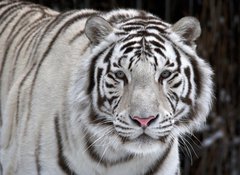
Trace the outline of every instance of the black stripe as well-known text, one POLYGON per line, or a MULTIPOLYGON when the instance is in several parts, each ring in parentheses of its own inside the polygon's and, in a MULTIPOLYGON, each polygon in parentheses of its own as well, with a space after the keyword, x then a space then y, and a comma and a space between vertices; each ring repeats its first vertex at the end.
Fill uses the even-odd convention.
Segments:
POLYGON ((141 30, 136 33, 138 36, 142 38, 148 35, 149 33, 149 32, 145 30, 141 30))
POLYGON ((42 169, 41 164, 40 158, 41 150, 41 126, 40 128, 40 132, 39 130, 38 136, 36 142, 35 157, 37 173, 39 175, 41 174, 41 167, 42 169))
MULTIPOLYGON (((159 26, 168 27, 167 25, 160 21, 149 21, 150 24, 159 25, 159 26)), ((163 33, 166 33, 164 30, 163 33)), ((159 20, 158 18, 157 20, 159 20)))
POLYGON ((123 54, 127 54, 132 51, 134 51, 132 50, 137 48, 134 47, 128 47, 124 52, 123 54))
POLYGON ((199 69, 200 69, 198 64, 196 60, 195 59, 195 58, 190 57, 189 59, 191 63, 193 69, 194 75, 194 82, 196 86, 196 97, 199 97, 201 92, 202 92, 202 85, 203 87, 202 83, 202 80, 203 78, 201 73, 199 69))
POLYGON ((115 47, 114 46, 110 46, 111 48, 108 52, 104 59, 104 63, 107 63, 107 61, 110 66, 110 60, 112 56, 113 51, 115 47))
POLYGON ((129 33, 124 31, 123 31, 119 31, 115 33, 115 35, 120 36, 127 35, 129 33))
MULTIPOLYGON (((151 20, 159 20, 159 18, 152 16, 146 16, 146 14, 144 11, 145 14, 143 15, 139 14, 142 16, 137 16, 125 19, 127 20, 125 21, 121 21, 126 24, 132 22, 130 21, 136 22, 140 22, 138 23, 143 22, 145 22, 147 19, 147 21, 151 20)), ((150 22, 152 23, 153 21, 150 22)))
POLYGON ((161 49, 165 50, 164 44, 163 46, 161 43, 154 40, 152 40, 148 42, 150 42, 150 43, 159 48, 161 48, 160 51, 161 49))
POLYGON ((168 58, 164 66, 168 66, 170 64, 170 60, 168 58))
MULTIPOLYGON (((172 124, 167 124, 169 125, 161 126, 157 127, 157 129, 165 129, 172 126, 172 124)), ((167 131, 162 132, 161 130, 159 133, 167 133, 171 132, 167 130, 167 131)))
POLYGON ((95 85, 95 80, 94 76, 95 72, 95 66, 98 59, 108 48, 106 48, 103 50, 94 57, 93 58, 90 66, 89 77, 89 83, 87 91, 88 95, 89 94, 91 93, 95 85))
POLYGON ((159 66, 158 65, 157 57, 155 55, 154 58, 155 66, 159 66))
POLYGON ((181 97, 181 101, 186 104, 188 105, 192 105, 192 100, 189 98, 185 97, 181 97))
MULTIPOLYGON (((117 118, 118 121, 126 125, 128 125, 130 124, 125 121, 119 118, 117 118)), ((130 116, 129 116, 130 118, 132 117, 130 116)))
POLYGON ((113 65, 113 67, 120 68, 120 64, 119 66, 118 64, 114 62, 113 65))
MULTIPOLYGON (((62 131, 61 136, 61 138, 64 139, 66 144, 68 145, 72 144, 70 143, 70 139, 68 138, 73 137, 71 134, 73 133, 68 131, 70 129, 67 124, 68 124, 67 122, 63 122, 61 126, 62 131), (69 135, 70 134, 70 137, 69 135)), ((69 117, 68 114, 67 110, 65 109, 67 109, 66 105, 67 107, 66 102, 67 104, 66 100, 65 102, 62 106, 62 112, 61 117, 63 121, 67 121, 68 120, 67 117, 69 117)))
MULTIPOLYGON (((147 37, 151 37, 150 36, 155 38, 158 42, 163 43, 165 43, 165 41, 162 35, 158 35, 154 33, 149 33, 148 31, 147 37)), ((165 51, 165 48, 164 49, 165 51)))
POLYGON ((121 97, 120 97, 116 104, 113 106, 113 110, 115 113, 116 108, 118 107, 121 100, 121 97))
POLYGON ((174 114, 175 112, 175 110, 174 105, 169 97, 167 97, 167 99, 173 111, 174 114))
POLYGON ((132 65, 135 60, 134 58, 137 56, 135 54, 129 59, 130 63, 128 67, 129 71, 131 69, 132 65))
POLYGON ((178 73, 176 73, 168 80, 166 81, 169 83, 178 76, 178 73))
POLYGON ((177 67, 177 71, 179 72, 182 70, 180 69, 181 65, 180 54, 178 50, 174 47, 173 48, 173 49, 176 55, 177 67))
POLYGON ((178 95, 174 92, 170 90, 172 96, 174 96, 174 100, 179 101, 179 99, 178 95))
POLYGON ((170 87, 174 88, 178 88, 182 83, 182 80, 181 80, 170 87))
POLYGON ((106 82, 105 81, 105 86, 108 88, 114 88, 114 85, 110 84, 106 82))
POLYGON ((109 99, 107 99, 110 104, 111 106, 113 101, 114 100, 118 98, 120 97, 118 96, 113 96, 109 99))
POLYGON ((166 57, 160 48, 154 48, 154 51, 161 55, 162 57, 166 59, 166 57))
POLYGON ((170 144, 169 142, 169 145, 160 158, 157 160, 155 162, 147 171, 147 172, 144 173, 144 175, 155 175, 153 174, 157 175, 156 174, 163 164, 170 152, 172 148, 172 142, 173 142, 172 140, 170 144))
POLYGON ((169 67, 174 67, 174 65, 176 64, 172 63, 167 66, 169 67))
MULTIPOLYGON (((133 129, 128 127, 124 127, 120 125, 116 124, 117 125, 113 125, 117 128, 119 128, 123 130, 133 130, 133 129)), ((123 134, 124 134, 124 133, 123 132, 123 134)), ((126 134, 126 133, 125 132, 125 134, 126 134)))
POLYGON ((132 39, 136 37, 140 37, 136 34, 131 34, 129 35, 125 38, 121 40, 122 43, 127 42, 128 42, 132 39))
POLYGON ((141 27, 145 25, 147 23, 144 21, 137 21, 133 22, 129 22, 124 24, 124 28, 126 25, 127 27, 132 26, 137 26, 141 27))
POLYGON ((189 98, 190 93, 191 93, 192 88, 191 79, 191 75, 190 68, 188 67, 184 69, 184 72, 187 78, 188 82, 188 90, 186 95, 185 98, 189 98))
POLYGON ((75 175, 76 173, 72 170, 69 168, 66 158, 63 153, 63 148, 61 136, 59 122, 59 118, 58 120, 59 115, 57 114, 54 119, 55 129, 56 138, 57 142, 58 154, 58 164, 59 166, 66 175, 75 175))
POLYGON ((104 101, 103 97, 101 97, 100 90, 101 86, 100 88, 100 82, 103 70, 102 68, 98 68, 97 71, 97 81, 96 79, 97 85, 98 99, 98 108, 100 109, 102 105, 103 107, 104 101))
POLYGON ((157 26, 147 26, 146 28, 147 30, 151 29, 156 30, 160 33, 162 34, 166 33, 165 30, 157 26))
POLYGON ((120 50, 121 51, 127 48, 128 47, 132 46, 138 42, 135 41, 130 41, 132 42, 128 42, 121 47, 120 50))
MULTIPOLYGON (((163 120, 159 123, 162 124, 169 120, 169 118, 167 118, 163 120)), ((156 128, 160 128, 162 127, 158 127, 156 128)))
MULTIPOLYGON (((22 90, 21 92, 24 83, 27 79, 36 66, 36 64, 35 62, 25 75, 21 81, 18 88, 17 99, 16 114, 16 121, 18 124, 19 114, 19 109, 20 104, 21 100, 20 102, 20 97, 22 90)), ((24 134, 26 134, 27 130, 27 124, 24 131, 24 134)), ((26 121, 30 120, 29 119, 28 114, 27 117, 26 121)), ((29 105, 30 108, 30 101, 28 105, 29 105)), ((29 107, 28 109, 30 109, 29 107)))
POLYGON ((108 78, 112 79, 114 81, 119 83, 115 78, 113 75, 109 74, 108 75, 107 74, 108 78))
POLYGON ((141 27, 133 26, 131 27, 123 27, 122 29, 127 32, 129 32, 135 30, 141 29, 141 27))
POLYGON ((128 56, 124 55, 120 57, 118 61, 118 65, 122 67, 122 64, 121 63, 123 59, 128 58, 126 57, 128 56))

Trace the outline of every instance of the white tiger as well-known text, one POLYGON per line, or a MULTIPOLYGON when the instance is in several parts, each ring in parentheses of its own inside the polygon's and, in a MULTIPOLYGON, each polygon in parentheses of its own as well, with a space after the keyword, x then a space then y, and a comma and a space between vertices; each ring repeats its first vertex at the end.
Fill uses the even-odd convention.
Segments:
POLYGON ((60 175, 65 174, 88 175, 165 175, 180 174, 180 166, 178 151, 178 139, 186 134, 200 128, 205 121, 211 107, 213 85, 212 80, 212 70, 208 64, 196 54, 194 41, 199 37, 201 30, 198 20, 192 17, 185 17, 172 25, 145 11, 120 9, 111 11, 107 13, 90 10, 70 11, 63 13, 59 13, 42 6, 26 2, 2 0, 0 4, 0 129, 0 159, 3 175, 28 174, 60 175))

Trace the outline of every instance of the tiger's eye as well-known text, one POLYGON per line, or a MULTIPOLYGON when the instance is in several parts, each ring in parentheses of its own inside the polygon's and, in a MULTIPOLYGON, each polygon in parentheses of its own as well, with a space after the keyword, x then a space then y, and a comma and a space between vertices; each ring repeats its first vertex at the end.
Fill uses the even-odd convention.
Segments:
POLYGON ((120 79, 122 79, 126 76, 125 75, 123 71, 117 71, 115 74, 116 77, 120 79))
POLYGON ((168 78, 171 74, 172 73, 168 70, 164 70, 161 74, 161 76, 160 74, 161 78, 166 79, 164 78, 168 78))

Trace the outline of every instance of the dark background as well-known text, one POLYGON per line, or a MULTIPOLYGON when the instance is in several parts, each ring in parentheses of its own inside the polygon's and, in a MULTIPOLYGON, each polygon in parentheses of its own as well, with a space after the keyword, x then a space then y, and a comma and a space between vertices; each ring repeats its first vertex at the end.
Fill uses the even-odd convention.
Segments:
POLYGON ((239 0, 97 0, 29 0, 50 7, 56 10, 64 11, 74 9, 90 8, 107 11, 116 8, 129 8, 142 9, 152 13, 171 23, 175 22, 182 17, 189 15, 197 17, 200 21, 202 29, 202 34, 198 41, 198 51, 199 55, 208 60, 213 67, 215 74, 214 80, 215 82, 215 102, 211 113, 208 119, 207 124, 202 133, 195 133, 194 136, 187 136, 185 140, 181 142, 182 175, 240 175, 240 107, 239 103, 240 97, 239 93, 240 87, 240 49, 239 45, 240 37, 240 5, 239 0))

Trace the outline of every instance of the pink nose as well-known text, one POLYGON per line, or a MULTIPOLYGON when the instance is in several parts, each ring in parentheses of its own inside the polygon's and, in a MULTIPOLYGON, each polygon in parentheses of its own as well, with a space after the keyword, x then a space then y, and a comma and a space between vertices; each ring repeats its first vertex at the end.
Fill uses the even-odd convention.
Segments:
POLYGON ((132 119, 137 121, 140 125, 141 127, 145 127, 149 126, 150 121, 151 121, 157 117, 155 116, 150 116, 147 118, 142 118, 138 116, 133 116, 132 119))

